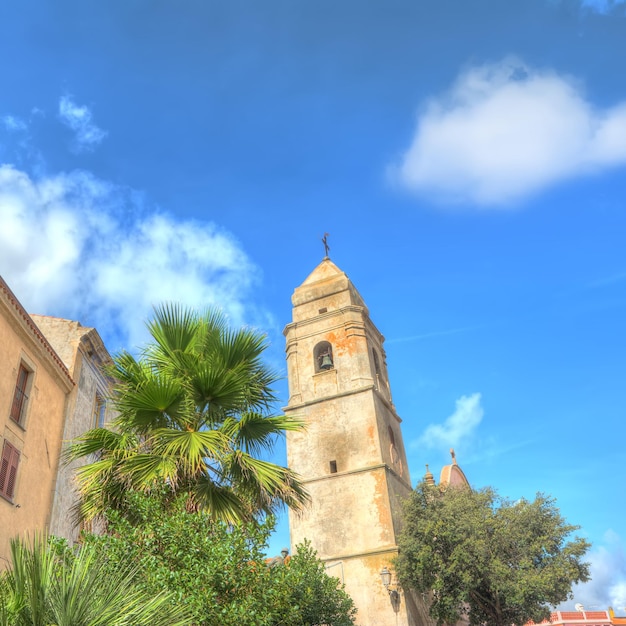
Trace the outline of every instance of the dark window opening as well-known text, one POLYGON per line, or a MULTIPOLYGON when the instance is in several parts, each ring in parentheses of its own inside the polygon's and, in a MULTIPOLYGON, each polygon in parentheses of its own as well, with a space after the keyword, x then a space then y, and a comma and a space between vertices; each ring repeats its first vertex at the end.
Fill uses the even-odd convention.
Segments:
POLYGON ((395 439, 393 431, 391 427, 389 425, 388 429, 388 433, 391 445, 394 446, 395 446, 395 439))
POLYGON ((326 313, 327 311, 327 307, 322 307, 324 308, 319 309, 318 313, 321 314, 326 313))
POLYGON ((25 416, 28 403, 29 380, 32 372, 26 368, 23 364, 20 364, 10 414, 11 419, 21 425, 25 416))
POLYGON ((373 355, 373 359, 375 372, 378 377, 381 373, 380 368, 379 358, 377 352, 373 349, 372 351, 373 355))
POLYGON ((336 460, 332 460, 331 462, 330 460, 330 473, 337 473, 337 464, 336 460))
POLYGON ((315 371, 316 373, 334 368, 332 346, 328 341, 324 341, 317 344, 314 349, 314 357, 315 371))

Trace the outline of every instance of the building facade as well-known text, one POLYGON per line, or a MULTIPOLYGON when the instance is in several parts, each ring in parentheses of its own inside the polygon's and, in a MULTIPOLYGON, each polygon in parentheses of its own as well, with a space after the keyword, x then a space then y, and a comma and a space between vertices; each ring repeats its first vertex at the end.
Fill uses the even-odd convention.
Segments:
POLYGON ((72 510, 79 499, 73 482, 77 463, 67 466, 60 461, 64 443, 94 427, 104 425, 111 417, 106 402, 111 383, 102 372, 102 365, 110 361, 110 357, 95 329, 83 327, 77 322, 28 314, 4 280, 0 277, 0 518, 0 569, 7 566, 10 556, 10 538, 45 532, 64 537, 73 542, 78 538, 79 528, 72 510))
POLYGON ((10 538, 47 530, 49 527, 60 455, 67 402, 74 387, 74 383, 66 366, 4 281, 0 278, 0 444, 1 452, 0 477, 0 568, 7 565, 10 552, 10 538))
POLYGON ((304 419, 307 430, 287 433, 288 466, 299 474, 311 496, 311 504, 302 512, 289 511, 292 549, 305 539, 309 539, 329 572, 343 581, 358 610, 357 623, 364 626, 376 626, 393 623, 402 626, 430 623, 421 603, 408 593, 397 593, 393 579, 388 591, 381 581, 381 571, 392 570, 392 562, 397 553, 397 537, 400 529, 401 501, 412 491, 399 418, 392 401, 383 345, 384 339, 371 320, 364 301, 345 273, 326 257, 293 293, 293 321, 285 327, 288 376, 290 398, 284 413, 304 419))
MULTIPOLYGON (((63 438, 64 445, 92 428, 103 427, 111 421, 113 415, 107 403, 111 382, 102 369, 112 361, 96 329, 82 326, 79 322, 47 316, 30 315, 64 363, 75 383, 74 387, 68 398, 64 423, 63 438)), ((76 520, 74 510, 79 501, 75 478, 76 470, 88 460, 78 460, 71 463, 60 463, 56 480, 49 529, 50 534, 67 538, 72 543, 78 540, 80 527, 76 520)))

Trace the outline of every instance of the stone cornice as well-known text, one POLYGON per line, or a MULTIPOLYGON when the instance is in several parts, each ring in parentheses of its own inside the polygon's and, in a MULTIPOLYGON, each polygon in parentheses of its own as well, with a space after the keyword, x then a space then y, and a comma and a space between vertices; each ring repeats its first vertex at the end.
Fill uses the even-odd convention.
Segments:
POLYGON ((14 294, 0 275, 0 302, 5 306, 6 310, 23 333, 32 343, 35 347, 52 373, 62 380, 69 391, 75 384, 67 368, 61 359, 14 294))
POLYGON ((300 482, 304 485, 316 482, 331 480, 338 477, 347 476, 363 473, 371 472, 379 470, 384 470, 392 475, 410 490, 412 490, 411 485, 399 474, 395 470, 385 463, 379 463, 381 464, 372 465, 336 473, 322 475, 317 477, 301 480, 300 482))
POLYGON ((336 555, 327 558, 321 559, 325 564, 333 561, 343 561, 352 559, 385 554, 389 554, 398 555, 398 546, 390 546, 358 553, 348 553, 336 555))
POLYGON ((281 409, 284 411, 294 411, 323 402, 343 397, 371 391, 375 393, 376 397, 382 401, 397 421, 401 424, 402 420, 397 414, 393 405, 376 387, 373 383, 364 386, 334 394, 316 398, 296 404, 289 404, 281 409))

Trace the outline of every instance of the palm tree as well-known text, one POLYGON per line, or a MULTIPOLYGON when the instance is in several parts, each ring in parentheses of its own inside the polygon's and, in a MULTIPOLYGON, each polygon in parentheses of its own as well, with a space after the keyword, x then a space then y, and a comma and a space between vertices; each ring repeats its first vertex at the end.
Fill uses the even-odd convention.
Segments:
POLYGON ((177 305, 165 305, 155 309, 155 318, 147 324, 152 340, 136 360, 128 351, 118 354, 108 372, 115 381, 112 402, 119 415, 111 429, 95 429, 87 432, 70 446, 66 459, 71 460, 95 454, 97 459, 82 467, 77 473, 81 495, 79 517, 87 520, 102 514, 109 508, 123 509, 125 491, 134 489, 144 491, 165 489, 173 501, 184 494, 188 510, 205 510, 230 523, 272 512, 284 504, 298 508, 309 498, 297 478, 290 470, 260 458, 272 448, 278 434, 303 428, 302 423, 286 416, 269 414, 276 399, 271 387, 278 377, 260 361, 266 342, 264 336, 251 329, 230 330, 221 313, 211 311, 201 314, 177 305))
POLYGON ((0 626, 183 626, 191 624, 191 619, 175 602, 172 595, 163 593, 152 597, 135 585, 137 569, 124 563, 112 567, 104 561, 97 561, 94 547, 85 545, 76 553, 59 554, 43 537, 36 537, 30 545, 15 538, 11 543, 12 567, 0 575, 0 626))

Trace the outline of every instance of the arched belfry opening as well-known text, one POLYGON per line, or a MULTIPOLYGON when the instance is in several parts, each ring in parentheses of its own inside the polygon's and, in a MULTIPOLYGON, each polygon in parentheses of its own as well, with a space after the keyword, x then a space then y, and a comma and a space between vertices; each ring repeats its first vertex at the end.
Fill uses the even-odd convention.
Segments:
POLYGON ((326 341, 322 341, 317 343, 314 349, 313 353, 315 372, 316 373, 329 370, 334 368, 333 350, 330 342, 326 341))

